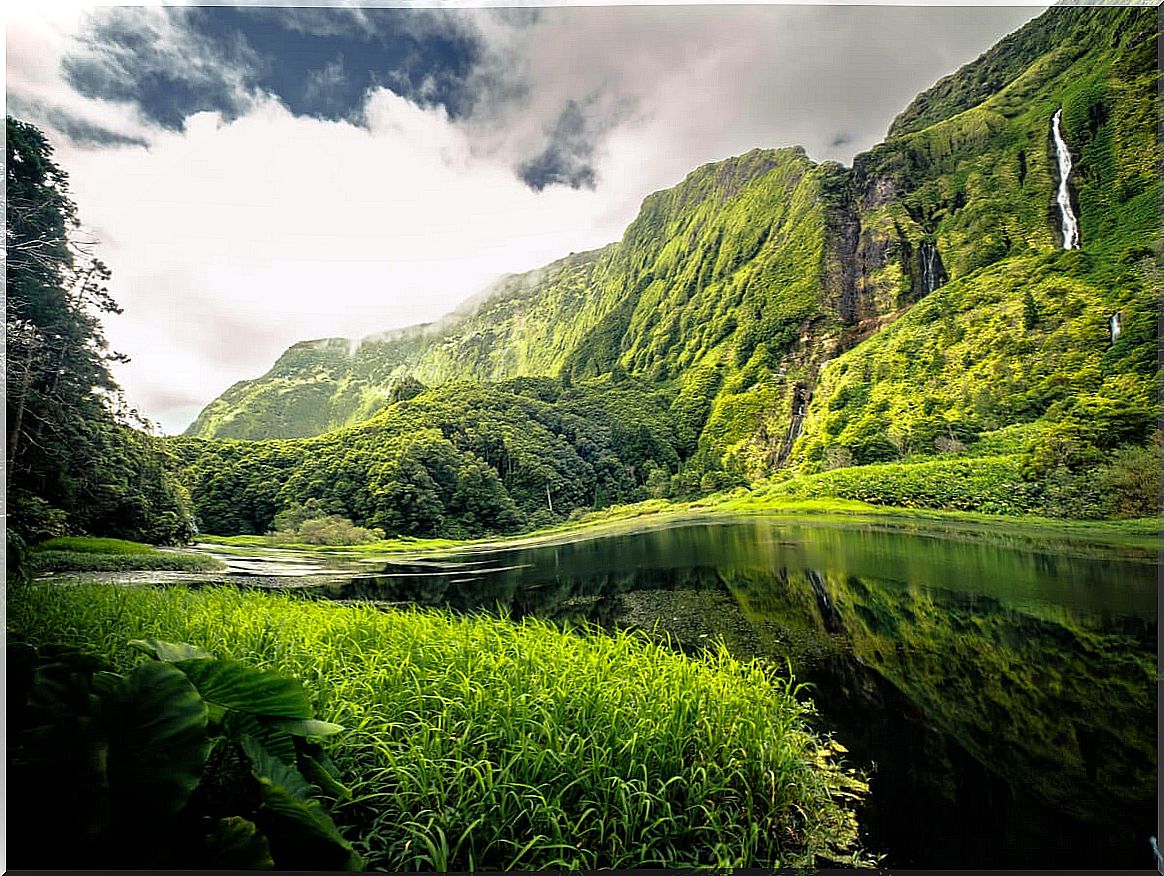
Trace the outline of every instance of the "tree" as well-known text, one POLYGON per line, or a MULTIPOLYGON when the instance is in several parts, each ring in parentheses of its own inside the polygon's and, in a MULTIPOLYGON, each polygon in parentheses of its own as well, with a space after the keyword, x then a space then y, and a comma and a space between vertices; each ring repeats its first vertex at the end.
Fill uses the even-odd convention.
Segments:
POLYGON ((1024 290, 1023 301, 1023 322, 1025 330, 1030 330, 1034 328, 1039 324, 1041 316, 1037 303, 1032 294, 1029 288, 1024 290))
POLYGON ((35 126, 6 117, 6 220, 7 448, 10 525, 18 532, 34 539, 68 530, 165 541, 180 540, 188 534, 190 517, 188 497, 169 473, 170 465, 153 438, 132 426, 146 424, 124 401, 108 366, 125 358, 109 351, 101 328, 101 315, 121 313, 106 287, 111 271, 81 241, 76 207, 69 195, 67 175, 54 162, 49 142, 35 126))

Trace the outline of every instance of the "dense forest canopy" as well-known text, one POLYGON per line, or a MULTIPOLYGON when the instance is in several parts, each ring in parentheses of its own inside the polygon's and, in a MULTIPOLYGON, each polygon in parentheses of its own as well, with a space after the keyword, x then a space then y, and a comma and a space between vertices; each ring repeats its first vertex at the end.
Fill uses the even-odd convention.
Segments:
POLYGON ((76 207, 70 198, 67 175, 54 161, 51 147, 39 129, 10 117, 6 119, 6 339, 8 532, 30 541, 68 532, 93 533, 159 542, 183 540, 191 530, 189 495, 172 474, 170 461, 160 442, 142 430, 134 412, 127 407, 108 368, 119 356, 109 351, 101 328, 101 316, 120 312, 106 287, 111 271, 83 245, 76 207))

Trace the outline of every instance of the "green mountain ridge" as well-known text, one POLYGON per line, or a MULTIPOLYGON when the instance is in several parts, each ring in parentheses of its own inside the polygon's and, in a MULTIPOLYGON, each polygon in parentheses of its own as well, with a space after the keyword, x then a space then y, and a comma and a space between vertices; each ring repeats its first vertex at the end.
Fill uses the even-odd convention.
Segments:
POLYGON ((620 241, 499 282, 440 321, 353 342, 334 338, 296 344, 261 379, 238 383, 205 409, 186 434, 201 438, 293 438, 359 427, 388 429, 425 399, 449 398, 466 382, 488 386, 515 378, 554 378, 555 394, 625 385, 666 402, 675 453, 623 460, 644 491, 653 470, 710 487, 878 463, 1009 455, 1025 479, 1092 468, 1121 446, 1146 441, 1158 413, 1155 314, 1158 282, 1155 9, 1057 6, 917 97, 895 120, 884 143, 855 158, 852 167, 812 161, 800 148, 760 150, 695 169, 678 186, 650 195, 620 241), (1055 196, 1059 180, 1050 119, 1058 109, 1075 166, 1069 181, 1082 249, 1063 252, 1055 196), (1123 331, 1116 339, 1107 328, 1116 313, 1123 331))

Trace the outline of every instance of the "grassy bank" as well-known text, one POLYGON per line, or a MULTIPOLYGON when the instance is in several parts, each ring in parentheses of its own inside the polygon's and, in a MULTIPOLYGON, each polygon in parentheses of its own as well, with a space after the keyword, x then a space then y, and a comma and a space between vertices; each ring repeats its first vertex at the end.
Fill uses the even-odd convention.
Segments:
POLYGON ((593 537, 639 525, 664 525, 708 515, 782 515, 820 519, 829 518, 922 530, 980 530, 983 535, 1027 536, 1050 542, 1080 542, 1153 551, 1164 547, 1160 524, 1156 518, 1086 521, 1043 517, 1031 514, 994 514, 972 511, 897 506, 837 497, 799 498, 777 484, 749 490, 743 488, 691 501, 650 500, 628 505, 618 505, 587 513, 578 519, 516 536, 459 540, 443 538, 396 538, 349 546, 327 546, 283 543, 266 536, 199 536, 202 542, 238 548, 282 548, 323 553, 380 554, 549 544, 581 537, 593 537))
POLYGON ((113 571, 212 571, 224 568, 222 563, 210 557, 173 550, 163 550, 144 544, 118 539, 86 537, 58 537, 43 542, 32 548, 26 561, 28 569, 34 575, 62 572, 113 571))
POLYGON ((563 633, 548 624, 422 611, 390 611, 219 589, 29 586, 9 590, 8 625, 34 643, 60 642, 94 649, 125 668, 139 658, 124 643, 139 636, 190 642, 216 654, 297 675, 313 695, 316 716, 345 726, 331 751, 355 794, 335 816, 371 868, 389 870, 602 868, 716 866, 812 866, 817 860, 854 861, 857 825, 851 807, 865 787, 835 764, 836 749, 808 730, 807 709, 790 680, 757 664, 740 662, 721 651, 695 660, 629 634, 563 633))

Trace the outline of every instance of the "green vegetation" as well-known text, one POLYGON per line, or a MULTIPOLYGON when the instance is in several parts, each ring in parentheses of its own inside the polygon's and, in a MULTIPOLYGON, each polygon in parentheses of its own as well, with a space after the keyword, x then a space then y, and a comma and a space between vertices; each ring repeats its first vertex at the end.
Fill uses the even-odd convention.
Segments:
MULTIPOLYGON (((9 570, 216 569, 216 560, 142 545, 183 542, 199 527, 233 547, 287 546, 337 555, 441 549, 532 531, 525 543, 551 544, 623 526, 661 526, 690 513, 780 513, 995 539, 1158 548, 1159 472, 1164 465, 1157 335, 1159 240, 1154 9, 1055 7, 911 103, 881 143, 845 168, 792 149, 760 150, 696 169, 676 187, 650 195, 621 241, 500 282, 441 321, 351 342, 331 338, 295 344, 262 379, 238 383, 205 409, 184 437, 160 442, 139 429, 118 397, 97 315, 115 313, 106 268, 69 243, 77 212, 41 132, 7 120, 9 570), (1059 109, 1076 168, 1069 182, 1081 226, 1081 250, 1060 250, 1050 118, 1059 109)), ((229 590, 32 585, 8 592, 18 686, 16 770, 28 860, 42 849, 101 863, 165 863, 402 870, 774 866, 863 863, 853 809, 867 788, 809 726, 810 712, 792 678, 715 648, 694 659, 636 635, 560 630, 545 623, 337 604, 229 590), (297 680, 255 682, 295 687, 295 714, 247 711, 244 698, 216 699, 208 666, 256 681, 235 659, 297 680), (344 728, 321 746, 302 738, 314 712, 344 728), (159 660, 140 664, 137 639, 159 660)), ((1117 758, 1101 754, 1126 725, 1143 726, 1150 667, 1132 633, 1115 635, 924 592, 885 592, 853 576, 824 575, 771 592, 741 572, 727 586, 756 617, 813 612, 827 603, 863 665, 873 667, 981 761, 1014 778, 1053 760, 1063 768, 1035 790, 1067 812, 1139 804, 1152 746, 1137 736, 1117 758), (1054 704, 1100 703, 1101 718, 1062 729, 1054 704), (1086 779, 1105 786, 1090 802, 1069 799, 1086 779)))
POLYGON ((273 521, 274 532, 268 533, 270 543, 292 543, 314 545, 351 545, 371 542, 383 539, 385 533, 381 530, 371 530, 356 526, 351 520, 337 515, 323 513, 323 503, 313 497, 303 504, 291 506, 276 514, 273 521))
POLYGON ((157 553, 156 549, 148 545, 121 539, 78 536, 48 538, 36 545, 36 549, 42 551, 64 551, 76 553, 111 555, 149 555, 157 553))
POLYGON ((7 623, 35 646, 49 642, 95 650, 122 671, 133 666, 132 637, 187 641, 212 653, 297 677, 310 692, 316 715, 345 727, 328 748, 352 797, 334 810, 337 822, 372 869, 527 869, 656 866, 812 866, 815 861, 857 861, 853 802, 864 794, 864 784, 837 764, 835 750, 807 729, 808 710, 792 680, 756 663, 741 663, 720 650, 695 660, 627 634, 563 633, 544 623, 332 604, 224 589, 55 588, 37 585, 10 592, 7 623))
POLYGON ((204 536, 201 540, 244 552, 256 548, 277 548, 323 554, 362 556, 458 550, 468 548, 508 548, 541 546, 624 533, 629 529, 664 527, 700 519, 722 519, 729 515, 775 516, 810 520, 813 525, 852 526, 854 522, 885 529, 932 533, 947 538, 1009 542, 1016 540, 1034 543, 1061 554, 1113 546, 1154 555, 1164 546, 1157 517, 1114 520, 1070 520, 1024 514, 1020 517, 985 513, 887 505, 830 497, 807 499, 791 498, 783 484, 777 484, 709 496, 698 501, 680 502, 653 500, 604 508, 563 523, 521 535, 472 539, 420 539, 404 537, 344 546, 327 546, 281 542, 270 536, 204 536))
POLYGON ((22 568, 30 574, 41 574, 75 572, 167 571, 214 571, 224 568, 220 562, 209 557, 178 551, 157 551, 147 554, 121 555, 117 554, 99 554, 58 550, 34 550, 30 552, 22 568))
POLYGON ((1040 508, 1039 494, 1035 486, 1023 480, 1019 459, 1005 456, 973 459, 936 460, 912 464, 887 464, 848 467, 786 481, 768 488, 768 495, 801 498, 833 497, 858 500, 872 504, 952 510, 972 510, 990 514, 1017 514, 1037 512, 1040 508))
POLYGON ((34 646, 10 639, 7 646, 10 692, 9 787, 24 804, 12 816, 11 853, 21 866, 145 868, 198 867, 362 869, 362 864, 317 798, 315 784, 331 796, 350 796, 316 739, 342 731, 340 726, 314 720, 306 693, 298 680, 217 658, 192 645, 137 639, 128 644, 157 658, 119 674, 101 658, 74 648, 51 645, 34 646))
POLYGON ((189 497, 169 472, 169 461, 158 441, 135 427, 136 415, 127 409, 107 366, 119 358, 107 349, 99 317, 120 312, 106 289, 110 270, 77 246, 72 237, 79 225, 76 207, 70 198, 67 176, 52 159, 52 149, 38 129, 9 117, 6 122, 6 358, 8 543, 19 553, 21 544, 67 533, 93 533, 167 543, 185 540, 190 533, 189 497))
POLYGON ((185 465, 179 474, 189 486, 199 528, 218 534, 265 534, 273 528, 278 514, 297 514, 302 509, 345 517, 359 526, 393 535, 467 537, 545 525, 564 519, 572 510, 642 497, 650 472, 661 469, 669 475, 679 467, 678 441, 667 417, 668 394, 638 380, 604 377, 566 385, 548 378, 522 378, 495 385, 449 384, 396 403, 366 423, 310 439, 255 442, 174 440, 170 446, 185 465))
POLYGON ((58 572, 158 570, 172 571, 208 571, 222 568, 222 564, 213 558, 175 550, 160 550, 149 545, 117 539, 86 537, 56 537, 40 543, 19 558, 9 558, 9 569, 19 574, 42 574, 58 572))

